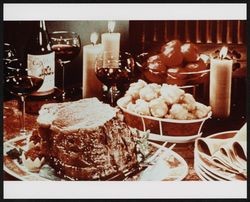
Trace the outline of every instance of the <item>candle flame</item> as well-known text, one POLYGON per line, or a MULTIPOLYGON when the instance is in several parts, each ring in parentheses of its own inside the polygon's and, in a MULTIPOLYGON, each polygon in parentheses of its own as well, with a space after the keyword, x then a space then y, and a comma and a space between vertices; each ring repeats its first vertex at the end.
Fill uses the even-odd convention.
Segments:
POLYGON ((91 43, 95 45, 98 39, 98 34, 95 32, 91 34, 90 39, 91 43))
POLYGON ((115 21, 109 21, 108 24, 108 30, 111 34, 114 30, 115 26, 115 23, 116 25, 115 21))
POLYGON ((224 46, 223 46, 219 54, 219 58, 222 59, 226 57, 228 50, 228 48, 224 46))

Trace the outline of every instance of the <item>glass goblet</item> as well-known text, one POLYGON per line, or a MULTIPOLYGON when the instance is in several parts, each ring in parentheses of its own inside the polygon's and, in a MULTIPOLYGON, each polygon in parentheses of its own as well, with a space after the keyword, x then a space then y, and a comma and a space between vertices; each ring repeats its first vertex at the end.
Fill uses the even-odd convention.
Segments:
POLYGON ((120 94, 121 93, 117 87, 123 85, 128 84, 133 74, 134 65, 134 60, 130 53, 126 52, 120 53, 119 57, 116 57, 117 54, 112 52, 105 52, 101 55, 97 55, 99 56, 96 58, 95 68, 95 72, 97 77, 102 83, 108 87, 109 96, 109 100, 108 102, 112 105, 110 106, 114 106, 116 105, 116 101, 120 94))
POLYGON ((4 88, 13 94, 20 97, 22 105, 22 111, 21 122, 20 135, 25 135, 29 134, 25 127, 25 98, 29 95, 35 92, 42 86, 44 79, 45 74, 44 73, 44 68, 38 69, 34 69, 28 70, 28 68, 21 66, 19 67, 21 68, 13 69, 11 66, 9 73, 4 78, 4 88))
POLYGON ((74 32, 68 31, 55 31, 51 33, 50 32, 50 37, 52 44, 52 48, 55 52, 55 55, 58 62, 62 68, 62 74, 63 72, 62 79, 61 99, 64 102, 66 98, 66 94, 64 80, 65 68, 65 64, 69 63, 79 54, 81 46, 80 38, 78 34, 74 32))

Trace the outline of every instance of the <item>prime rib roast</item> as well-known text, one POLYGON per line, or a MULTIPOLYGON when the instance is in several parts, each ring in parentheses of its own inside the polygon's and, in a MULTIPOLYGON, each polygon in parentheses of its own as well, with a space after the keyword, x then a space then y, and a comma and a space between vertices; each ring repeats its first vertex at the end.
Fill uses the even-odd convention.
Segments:
POLYGON ((136 151, 136 145, 132 135, 128 127, 123 121, 118 118, 116 109, 108 105, 101 102, 95 98, 90 98, 72 102, 47 104, 41 108, 37 121, 39 124, 39 131, 42 141, 41 147, 45 154, 46 158, 49 163, 55 170, 57 174, 65 178, 76 180, 94 180, 105 179, 119 172, 130 169, 137 164, 136 151))

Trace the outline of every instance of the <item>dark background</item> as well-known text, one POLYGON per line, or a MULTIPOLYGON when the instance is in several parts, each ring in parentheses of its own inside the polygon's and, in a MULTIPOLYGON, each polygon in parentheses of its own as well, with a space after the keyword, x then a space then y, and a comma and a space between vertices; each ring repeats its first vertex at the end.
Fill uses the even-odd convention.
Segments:
MULTIPOLYGON (((96 43, 101 43, 101 34, 108 31, 108 21, 46 21, 46 26, 48 33, 55 31, 65 30, 77 32, 79 34, 81 41, 81 46, 83 47, 85 45, 90 44, 90 36, 93 31, 99 33, 99 39, 96 43)), ((24 55, 24 50, 29 39, 31 35, 33 28, 38 21, 4 21, 4 43, 10 43, 16 50, 17 54, 21 59, 25 58, 24 55)), ((78 56, 70 63, 65 66, 65 86, 68 87, 74 86, 81 87, 82 83, 82 68, 83 64, 82 60, 83 56, 82 48, 81 47, 81 51, 78 56)), ((128 50, 128 37, 129 21, 116 21, 116 25, 114 31, 121 33, 121 39, 120 43, 121 45, 121 49, 128 50)), ((56 69, 56 86, 60 87, 61 83, 62 74, 61 70, 58 66, 56 69)))
MULTIPOLYGON (((209 47, 216 45, 220 47, 224 44, 226 44, 234 49, 240 46, 246 46, 246 21, 228 20, 198 20, 166 20, 164 21, 116 21, 116 25, 114 31, 121 33, 121 50, 125 50, 130 52, 135 56, 141 52, 157 50, 165 43, 173 39, 179 39, 182 43, 191 42, 209 47), (218 41, 218 37, 220 37, 220 41, 218 41), (197 39, 197 32, 199 36, 197 39)), ((49 33, 54 31, 67 30, 77 32, 80 37, 82 47, 85 45, 90 44, 90 36, 93 31, 99 33, 99 39, 97 43, 100 43, 101 39, 101 34, 108 31, 108 21, 83 21, 46 21, 47 29, 49 33)), ((36 21, 5 21, 3 24, 4 42, 9 43, 15 47, 17 54, 20 58, 24 58, 24 50, 29 39, 36 21)), ((65 66, 65 87, 82 87, 82 71, 83 57, 82 48, 78 56, 70 63, 65 66)), ((56 67, 56 86, 61 87, 62 72, 60 67, 56 67)), ((241 59, 246 59, 244 54, 241 59)))

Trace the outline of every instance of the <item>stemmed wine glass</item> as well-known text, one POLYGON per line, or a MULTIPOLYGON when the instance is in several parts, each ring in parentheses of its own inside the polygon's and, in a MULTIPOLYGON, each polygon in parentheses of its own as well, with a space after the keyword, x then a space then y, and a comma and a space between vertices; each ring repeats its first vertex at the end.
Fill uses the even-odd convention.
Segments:
POLYGON ((13 46, 12 48, 12 45, 8 43, 4 43, 4 52, 3 57, 4 65, 6 65, 12 62, 13 60, 17 60, 16 56, 16 52, 14 48, 13 46))
POLYGON ((10 72, 14 69, 15 71, 15 68, 19 68, 21 64, 19 63, 21 63, 17 56, 15 48, 10 44, 8 43, 4 43, 3 54, 3 72, 5 76, 8 76, 9 72, 10 72))
POLYGON ((115 106, 116 104, 116 99, 119 97, 120 93, 119 89, 116 87, 118 86, 129 83, 133 73, 135 63, 133 58, 131 54, 127 52, 122 52, 119 54, 119 58, 117 58, 115 53, 113 52, 107 52, 105 51, 104 53, 97 56, 95 64, 95 72, 97 77, 102 83, 108 87, 109 97, 109 102, 111 106, 115 106))
POLYGON ((61 97, 62 101, 65 101, 66 97, 66 93, 64 83, 65 64, 69 63, 79 54, 81 46, 80 38, 78 34, 74 32, 68 31, 55 31, 51 33, 50 32, 50 37, 52 44, 52 49, 55 51, 55 55, 57 60, 62 68, 63 75, 62 82, 62 87, 61 92, 62 90, 61 97))
POLYGON ((21 124, 20 135, 26 135, 29 133, 28 132, 25 128, 25 98, 29 95, 35 92, 42 86, 44 79, 45 75, 44 73, 45 71, 43 67, 34 69, 29 69, 21 65, 20 66, 19 68, 15 68, 9 67, 9 70, 7 75, 5 75, 4 80, 4 87, 11 93, 20 97, 22 104, 22 109, 21 124))

